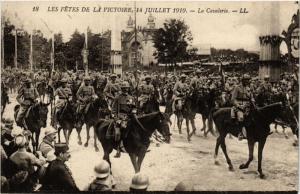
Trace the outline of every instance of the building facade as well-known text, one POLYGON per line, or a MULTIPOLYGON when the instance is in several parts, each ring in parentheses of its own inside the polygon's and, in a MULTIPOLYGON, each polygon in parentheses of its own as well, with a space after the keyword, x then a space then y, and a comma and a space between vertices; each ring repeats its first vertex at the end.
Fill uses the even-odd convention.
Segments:
POLYGON ((155 25, 155 18, 150 14, 147 21, 147 26, 143 27, 139 26, 136 27, 136 38, 135 35, 134 21, 130 16, 128 21, 126 30, 123 30, 121 34, 122 38, 122 61, 124 66, 131 67, 135 66, 135 57, 137 66, 143 66, 150 67, 158 62, 153 55, 156 49, 154 48, 153 37, 154 33, 157 29, 155 25))

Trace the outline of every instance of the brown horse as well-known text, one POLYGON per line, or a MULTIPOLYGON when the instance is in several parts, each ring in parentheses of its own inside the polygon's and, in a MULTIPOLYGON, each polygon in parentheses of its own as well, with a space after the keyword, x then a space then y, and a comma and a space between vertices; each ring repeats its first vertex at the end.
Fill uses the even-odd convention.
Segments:
MULTIPOLYGON (((160 112, 156 112, 148 114, 138 117, 138 119, 143 128, 131 117, 128 122, 126 129, 122 130, 121 138, 126 151, 128 152, 135 171, 136 173, 140 171, 142 163, 148 148, 150 144, 150 138, 153 133, 156 129, 161 133, 164 138, 165 142, 169 143, 171 134, 170 133, 169 126, 168 122, 170 121, 167 115, 160 112)), ((101 119, 96 126, 96 134, 102 145, 104 152, 103 159, 107 161, 111 164, 109 156, 112 151, 117 148, 118 144, 113 137, 107 137, 107 133, 108 129, 114 130, 114 125, 112 121, 101 119)))
MULTIPOLYGON (((277 117, 282 117, 282 112, 283 108, 282 103, 275 103, 270 105, 262 107, 257 109, 253 107, 250 110, 249 115, 245 117, 245 127, 247 132, 247 136, 249 152, 249 158, 247 162, 240 165, 240 169, 248 168, 249 165, 253 159, 253 153, 255 142, 258 142, 258 171, 260 178, 264 178, 265 176, 262 171, 262 164, 263 149, 267 138, 270 134, 270 124, 274 122, 277 117)), ((213 119, 215 123, 216 127, 219 132, 219 136, 216 141, 215 153, 214 157, 215 159, 215 164, 218 164, 217 157, 220 144, 225 157, 227 162, 229 166, 229 170, 233 171, 233 166, 229 157, 226 149, 225 138, 228 133, 230 133, 235 136, 238 136, 239 131, 237 130, 235 125, 232 121, 231 116, 231 108, 222 108, 213 113, 213 119)))

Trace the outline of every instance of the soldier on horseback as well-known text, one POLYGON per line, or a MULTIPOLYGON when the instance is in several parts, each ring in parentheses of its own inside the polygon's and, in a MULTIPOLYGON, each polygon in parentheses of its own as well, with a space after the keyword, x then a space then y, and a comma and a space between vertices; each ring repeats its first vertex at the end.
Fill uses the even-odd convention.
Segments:
POLYGON ((180 81, 176 82, 176 84, 174 86, 173 93, 174 91, 172 107, 173 112, 175 112, 175 110, 182 110, 183 102, 182 103, 182 98, 185 96, 188 89, 189 88, 186 82, 186 75, 184 74, 183 73, 180 77, 180 81))
POLYGON ((141 85, 139 90, 141 93, 141 95, 138 100, 139 100, 139 106, 140 110, 142 110, 143 112, 145 104, 148 102, 152 95, 154 95, 154 87, 151 83, 151 77, 149 75, 145 77, 145 83, 141 85))
POLYGON ((103 92, 104 92, 105 96, 108 98, 108 102, 109 106, 112 106, 112 104, 114 100, 120 91, 121 90, 119 86, 119 84, 116 80, 117 76, 114 74, 113 73, 110 77, 111 81, 107 83, 107 84, 103 92))
POLYGON ((58 87, 54 93, 54 97, 57 96, 58 96, 58 98, 55 109, 54 114, 54 124, 57 123, 58 119, 58 114, 60 114, 62 110, 65 106, 67 102, 68 101, 69 101, 72 96, 72 92, 70 88, 67 84, 67 79, 63 78, 61 81, 61 86, 59 88, 58 87))
POLYGON ((84 113, 86 113, 89 107, 89 104, 94 100, 95 96, 95 92, 93 86, 91 86, 91 80, 88 76, 84 78, 84 84, 80 86, 76 94, 78 102, 78 106, 76 111, 77 117, 78 115, 77 121, 78 121, 77 125, 79 126, 80 125, 84 122, 84 117, 83 119, 84 113))
POLYGON ((231 100, 233 104, 233 106, 231 110, 231 116, 237 125, 240 132, 238 136, 239 140, 246 138, 246 131, 244 127, 244 118, 249 112, 250 105, 249 101, 250 99, 253 103, 253 97, 250 90, 249 85, 250 76, 246 74, 247 75, 243 75, 241 82, 242 83, 238 85, 233 89, 232 96, 231 100))
MULTIPOLYGON (((127 123, 129 116, 129 114, 133 113, 133 111, 135 107, 134 97, 128 94, 130 86, 128 82, 123 82, 121 86, 121 94, 116 97, 112 105, 112 116, 115 120, 115 140, 116 142, 120 142, 121 136, 121 129, 125 129, 127 127, 127 123)), ((120 157, 120 146, 118 146, 117 153, 115 157, 120 157)))
POLYGON ((18 113, 16 117, 16 121, 17 125, 25 127, 23 121, 23 120, 28 110, 31 106, 37 102, 38 94, 38 93, 35 87, 33 87, 31 83, 32 83, 30 78, 26 79, 23 86, 19 89, 18 94, 16 98, 19 104, 20 104, 20 108, 18 113))

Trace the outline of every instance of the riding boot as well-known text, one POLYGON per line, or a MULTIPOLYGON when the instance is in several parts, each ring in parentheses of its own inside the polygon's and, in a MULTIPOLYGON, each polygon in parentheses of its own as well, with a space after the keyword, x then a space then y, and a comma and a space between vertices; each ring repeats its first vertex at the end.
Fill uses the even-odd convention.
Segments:
POLYGON ((239 129, 238 140, 240 141, 247 138, 246 135, 246 130, 242 123, 239 122, 239 124, 238 131, 239 129))

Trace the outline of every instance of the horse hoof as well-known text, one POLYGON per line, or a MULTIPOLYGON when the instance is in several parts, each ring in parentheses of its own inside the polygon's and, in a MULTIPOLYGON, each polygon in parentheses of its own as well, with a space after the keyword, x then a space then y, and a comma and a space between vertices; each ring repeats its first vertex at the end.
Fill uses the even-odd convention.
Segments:
POLYGON ((230 166, 228 167, 229 171, 234 171, 234 170, 233 166, 230 166))
POLYGON ((215 161, 214 164, 219 166, 220 165, 219 161, 215 161))
POLYGON ((80 141, 78 141, 78 145, 82 145, 82 142, 80 141))
POLYGON ((239 169, 244 169, 248 168, 245 164, 241 164, 239 167, 239 169))
POLYGON ((88 143, 85 143, 84 146, 87 147, 88 147, 88 143))
POLYGON ((267 177, 262 173, 260 173, 259 178, 261 179, 265 179, 267 177))
POLYGON ((286 139, 290 139, 289 138, 286 134, 285 137, 286 139))
POLYGON ((295 141, 292 145, 295 147, 299 146, 298 145, 297 141, 296 143, 295 141))

